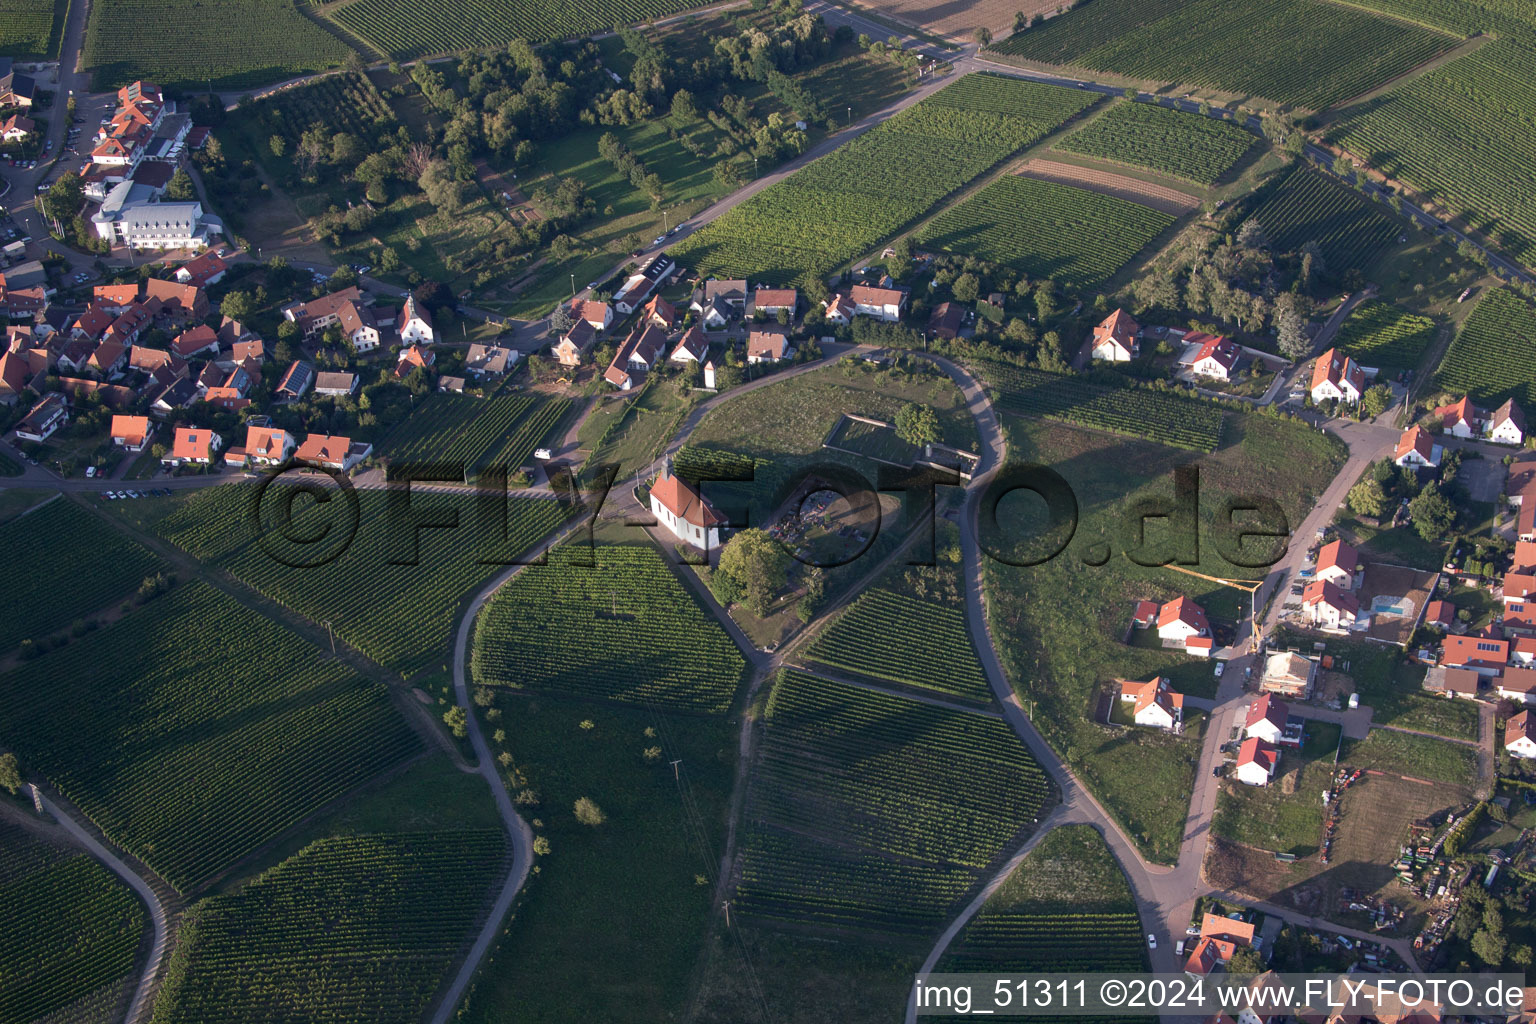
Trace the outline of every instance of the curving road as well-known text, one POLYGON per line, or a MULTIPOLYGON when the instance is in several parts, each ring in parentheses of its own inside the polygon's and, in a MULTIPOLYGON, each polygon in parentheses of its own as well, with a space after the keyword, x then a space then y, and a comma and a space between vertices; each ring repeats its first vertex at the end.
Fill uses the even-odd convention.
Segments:
POLYGON ((167 947, 168 933, 167 916, 163 905, 152 887, 117 856, 100 843, 89 831, 51 800, 39 794, 43 807, 71 837, 96 859, 131 887, 149 909, 153 931, 151 951, 138 982, 125 1020, 130 1024, 147 1018, 149 993, 152 989, 167 947))

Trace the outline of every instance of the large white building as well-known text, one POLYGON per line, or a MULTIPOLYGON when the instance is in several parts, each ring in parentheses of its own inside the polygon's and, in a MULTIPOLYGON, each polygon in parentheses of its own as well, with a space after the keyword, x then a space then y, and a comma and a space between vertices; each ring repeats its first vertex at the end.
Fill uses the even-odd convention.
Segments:
POLYGON ((142 249, 166 249, 205 246, 214 238, 223 235, 223 226, 219 218, 205 213, 199 202, 160 202, 155 199, 156 189, 126 180, 111 190, 92 220, 97 235, 117 245, 126 245, 142 249))
POLYGON ((679 539, 695 547, 708 551, 718 548, 720 527, 728 523, 702 495, 687 482, 665 470, 652 486, 650 494, 651 511, 663 526, 679 539))

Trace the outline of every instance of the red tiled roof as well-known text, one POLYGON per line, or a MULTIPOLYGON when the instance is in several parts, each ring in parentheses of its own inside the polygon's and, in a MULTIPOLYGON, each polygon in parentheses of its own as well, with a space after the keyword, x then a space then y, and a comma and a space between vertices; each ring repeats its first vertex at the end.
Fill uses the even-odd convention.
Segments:
POLYGON ((1482 636, 1453 636, 1446 637, 1443 643, 1441 664, 1455 667, 1467 665, 1502 666, 1508 661, 1509 640, 1482 636), (1487 649, 1479 649, 1479 645, 1485 645, 1487 649))
POLYGON ((206 325, 197 325, 179 335, 172 344, 172 350, 181 356, 188 357, 217 346, 218 340, 216 330, 206 325))
POLYGON ((652 486, 651 493, 671 514, 695 526, 710 527, 724 525, 727 521, 692 486, 682 479, 668 472, 664 472, 652 486))
POLYGON ((1448 625, 1455 620, 1455 608, 1450 602, 1443 600, 1436 600, 1428 603, 1426 609, 1425 620, 1426 624, 1437 625, 1448 625))
POLYGON ((351 446, 351 441, 347 437, 312 434, 308 435, 295 454, 298 459, 329 465, 338 465, 343 464, 351 446))
POLYGON ((183 460, 198 460, 205 461, 211 458, 211 448, 214 432, 205 428, 195 427, 177 427, 175 431, 171 456, 183 460))
POLYGON ((1203 632, 1209 630, 1208 622, 1203 609, 1186 596, 1181 596, 1164 604, 1160 610, 1157 624, 1159 628, 1181 621, 1203 632))
POLYGON ((1469 426, 1474 424, 1482 418, 1482 413, 1472 403, 1469 396, 1465 396, 1457 402, 1444 406, 1436 408, 1433 414, 1442 420, 1447 430, 1460 422, 1465 421, 1469 426))
POLYGON ((1359 566, 1359 557, 1355 549, 1341 540, 1335 540, 1320 549, 1315 571, 1320 575, 1325 570, 1336 567, 1352 575, 1359 566))
POLYGON ((793 288, 777 289, 759 287, 754 294, 754 307, 758 309, 787 308, 793 310, 798 303, 798 290, 793 288))
POLYGON ((906 295, 902 290, 862 285, 855 285, 850 290, 850 297, 855 304, 875 306, 899 305, 904 302, 906 295))
POLYGON ((1416 424, 1403 431, 1395 451, 1394 459, 1401 459, 1410 452, 1417 452, 1424 461, 1428 462, 1432 460, 1434 443, 1433 437, 1416 424))
POLYGON ((1141 326, 1123 309, 1117 309, 1109 317, 1093 328, 1091 344, 1095 347, 1107 340, 1112 339, 1127 350, 1131 349, 1141 326))
POLYGON ((1334 347, 1319 356, 1314 368, 1311 386, 1313 390, 1326 381, 1338 385, 1345 379, 1358 391, 1363 391, 1364 381, 1363 372, 1354 360, 1334 347))
POLYGON ((1279 756, 1277 748, 1271 744, 1256 737, 1251 737, 1244 741, 1239 750, 1236 767, 1240 768, 1250 763, 1257 764, 1267 772, 1271 772, 1278 763, 1279 756))
POLYGON ((1192 366, 1208 358, 1213 360, 1228 371, 1232 369, 1240 354, 1235 344, 1223 336, 1195 332, 1186 336, 1184 340, 1187 344, 1200 344, 1201 347, 1194 360, 1192 366))
POLYGON ((149 419, 145 416, 113 415, 111 423, 110 436, 115 441, 120 439, 123 444, 135 447, 141 445, 151 429, 149 419))
POLYGON ((1329 581, 1314 579, 1306 587, 1303 594, 1303 605, 1309 607, 1315 604, 1322 603, 1358 616, 1359 606, 1358 599, 1354 593, 1343 590, 1329 581))
POLYGON ((1244 729, 1251 728, 1261 722, 1266 721, 1283 731, 1289 712, 1288 705, 1267 693, 1261 696, 1250 704, 1246 716, 1244 729))

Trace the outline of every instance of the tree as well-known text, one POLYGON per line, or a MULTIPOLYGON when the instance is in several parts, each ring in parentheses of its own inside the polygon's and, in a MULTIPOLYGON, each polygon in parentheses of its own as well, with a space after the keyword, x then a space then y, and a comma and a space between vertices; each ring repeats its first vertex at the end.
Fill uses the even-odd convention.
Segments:
POLYGON ((929 406, 915 403, 907 403, 897 413, 895 423, 897 436, 908 443, 920 447, 940 441, 941 434, 938 419, 933 409, 929 406))
POLYGON ((537 836, 533 843, 533 852, 539 856, 547 856, 551 851, 551 845, 548 839, 543 836, 537 836))
POLYGON ((1390 387, 1385 384, 1377 384, 1366 389, 1362 396, 1360 405, 1363 416, 1370 418, 1385 412, 1392 402, 1392 395, 1390 387))
POLYGON ((960 275, 952 284, 952 293, 957 301, 968 303, 976 301, 979 294, 980 283, 978 278, 975 274, 967 272, 960 275))
POLYGON ((467 734, 467 716, 465 711, 462 707, 455 705, 446 711, 443 716, 443 720, 456 738, 464 738, 467 734))
POLYGON ((698 111, 692 95, 687 89, 679 89, 673 96, 671 107, 671 113, 674 118, 683 122, 690 122, 698 118, 698 111))
POLYGON ((285 137, 279 134, 273 134, 268 141, 268 147, 273 156, 277 157, 281 157, 285 154, 287 147, 287 141, 285 137))
POLYGON ((973 37, 980 47, 985 47, 991 44, 992 38, 992 34, 989 29, 984 26, 976 29, 973 34, 973 37))
POLYGON ((23 785, 17 757, 14 753, 6 753, 0 756, 0 787, 15 795, 23 785))
POLYGON ((550 316, 550 333, 561 337, 568 332, 575 325, 576 319, 564 303, 557 306, 550 316))
POLYGON ((1352 487, 1347 496, 1347 502, 1350 509, 1354 514, 1378 518, 1384 514, 1388 505, 1388 498, 1382 484, 1371 476, 1352 487))
POLYGON ((1445 536, 1454 525, 1456 517, 1456 507, 1439 491, 1438 486, 1432 483, 1410 502, 1409 511, 1417 531, 1424 540, 1434 542, 1445 536))
POLYGON ((248 319, 255 311, 255 304, 251 293, 243 290, 236 290, 226 294, 220 304, 220 310, 223 315, 238 320, 248 319))
POLYGON ((606 817, 597 804, 588 797, 580 797, 575 802, 573 808, 577 821, 583 824, 594 827, 605 823, 606 817))
POLYGON ((430 203, 440 212, 450 214, 457 212, 463 205, 464 186, 454 175, 452 170, 445 160, 432 160, 416 181, 430 203))
POLYGON ((1305 319, 1296 307, 1294 301, 1282 303, 1280 298, 1293 298, 1287 294, 1277 298, 1275 317, 1278 345, 1282 354, 1292 360, 1300 360, 1310 351, 1311 343, 1305 332, 1305 319))
POLYGON ((1228 973, 1236 975, 1262 973, 1266 969, 1263 959, 1257 951, 1246 947, 1240 947, 1234 953, 1226 967, 1228 973))
POLYGON ((1504 961, 1508 941, 1503 935, 1481 928, 1472 937, 1470 945, 1473 952, 1486 966, 1497 967, 1504 961))
POLYGON ((1263 227, 1257 220, 1250 218, 1242 222, 1236 237, 1237 244, 1241 247, 1248 250, 1261 250, 1267 247, 1267 239, 1263 227))
POLYGON ((177 168, 167 186, 166 197, 171 200, 184 202, 193 200, 196 196, 194 184, 185 169, 177 168))
POLYGON ((740 531, 727 543, 721 552, 718 566, 712 575, 720 580, 726 593, 734 595, 731 600, 743 600, 754 615, 763 616, 774 595, 786 584, 790 558, 783 548, 765 530, 753 528, 740 531))

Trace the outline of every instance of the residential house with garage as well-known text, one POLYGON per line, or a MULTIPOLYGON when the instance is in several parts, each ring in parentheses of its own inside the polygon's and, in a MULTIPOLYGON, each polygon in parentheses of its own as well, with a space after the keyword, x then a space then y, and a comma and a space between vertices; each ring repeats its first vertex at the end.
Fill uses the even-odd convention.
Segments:
POLYGON ((1353 404, 1358 403, 1365 389, 1365 378, 1363 370, 1356 361, 1335 347, 1319 356, 1315 364, 1311 384, 1310 393, 1314 404, 1332 400, 1353 404))
POLYGON ((1094 327, 1089 342, 1091 359, 1113 362, 1128 362, 1139 356, 1139 337, 1141 330, 1140 324, 1123 309, 1116 309, 1110 316, 1094 327))
POLYGON ((1267 786, 1276 773, 1280 759, 1279 747, 1256 737, 1251 737, 1242 741, 1232 774, 1238 781, 1250 786, 1267 786))
POLYGON ((1359 616, 1359 601, 1354 593, 1343 590, 1334 584, 1325 580, 1315 579, 1308 583, 1303 593, 1303 608, 1313 626, 1328 630, 1347 630, 1354 626, 1359 616))
POLYGON ((908 299, 908 292, 904 289, 877 286, 855 285, 850 289, 849 294, 856 315, 870 316, 888 322, 898 322, 904 313, 908 299))
POLYGON ((1210 630, 1207 618, 1202 608, 1186 596, 1181 596, 1162 605, 1159 611, 1157 626, 1160 640, 1178 645, 1185 645, 1192 638, 1209 636, 1210 630))
POLYGON ((1140 682, 1119 680, 1120 701, 1132 704, 1132 718, 1136 725, 1171 732, 1181 732, 1184 703, 1184 695, 1173 691, 1167 678, 1159 676, 1148 681, 1140 682))

